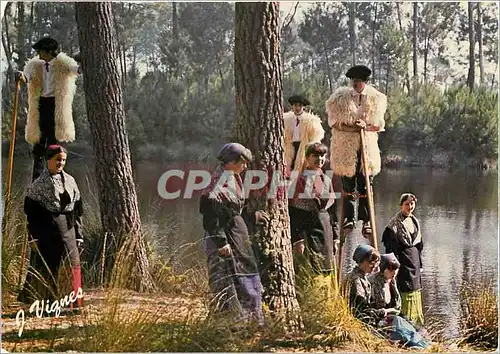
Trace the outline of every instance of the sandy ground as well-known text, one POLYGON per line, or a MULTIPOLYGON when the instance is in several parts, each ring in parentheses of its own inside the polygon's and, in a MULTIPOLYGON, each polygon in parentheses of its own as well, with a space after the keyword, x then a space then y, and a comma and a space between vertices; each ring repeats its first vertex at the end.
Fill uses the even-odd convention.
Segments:
POLYGON ((2 349, 9 351, 20 351, 41 349, 57 345, 57 342, 64 342, 64 335, 70 328, 75 330, 95 321, 102 315, 103 308, 111 308, 108 302, 117 304, 117 312, 124 315, 135 313, 139 313, 150 318, 168 316, 169 319, 176 318, 180 319, 193 318, 193 316, 203 316, 205 307, 200 298, 191 298, 183 296, 152 295, 140 294, 129 291, 113 292, 113 298, 102 290, 85 290, 84 295, 84 310, 77 312, 72 312, 64 309, 57 318, 54 312, 48 314, 45 310, 40 318, 34 311, 29 312, 30 304, 23 304, 8 296, 2 300, 2 349), (24 311, 24 325, 23 325, 21 309, 24 311), (21 336, 18 335, 22 326, 21 336))

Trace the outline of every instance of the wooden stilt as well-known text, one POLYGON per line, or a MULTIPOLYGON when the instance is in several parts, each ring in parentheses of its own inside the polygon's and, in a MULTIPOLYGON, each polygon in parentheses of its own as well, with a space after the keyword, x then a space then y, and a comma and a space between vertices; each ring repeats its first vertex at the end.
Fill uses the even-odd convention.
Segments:
POLYGON ((343 189, 341 193, 340 204, 340 215, 339 232, 339 236, 340 240, 339 247, 337 254, 337 258, 338 264, 337 268, 338 270, 337 277, 338 285, 342 284, 341 283, 343 263, 344 253, 344 249, 343 247, 345 242, 346 234, 344 230, 344 192, 343 189))
POLYGON ((363 172, 365 177, 367 193, 369 208, 370 222, 372 231, 371 236, 371 245, 378 251, 378 244, 377 231, 375 219, 374 203, 373 194, 367 162, 366 149, 366 140, 365 131, 363 128, 360 132, 361 140, 361 152, 363 172))

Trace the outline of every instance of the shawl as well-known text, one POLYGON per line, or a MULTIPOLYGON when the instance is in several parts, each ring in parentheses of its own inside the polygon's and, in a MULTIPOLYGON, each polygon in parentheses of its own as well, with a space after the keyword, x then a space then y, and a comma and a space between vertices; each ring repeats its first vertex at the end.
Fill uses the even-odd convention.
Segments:
POLYGON ((27 197, 39 203, 47 210, 53 213, 65 213, 73 211, 76 203, 80 198, 80 193, 75 180, 72 176, 63 171, 61 173, 62 181, 65 193, 60 194, 56 192, 54 182, 48 170, 44 169, 40 176, 28 187, 27 197))
POLYGON ((241 211, 245 202, 243 190, 243 184, 240 176, 229 170, 225 170, 221 163, 216 169, 212 175, 210 184, 203 190, 202 195, 205 195, 209 199, 217 202, 221 204, 229 204, 236 207, 237 210, 241 211))
POLYGON ((325 210, 334 204, 335 197, 332 180, 321 170, 305 170, 302 175, 299 176, 296 181, 295 192, 293 198, 290 202, 291 205, 297 208, 309 211, 316 211, 325 210))
POLYGON ((384 308, 393 307, 399 310, 401 309, 401 297, 398 289, 396 284, 396 280, 394 279, 389 282, 385 278, 383 272, 379 272, 368 277, 371 285, 371 303, 373 307, 377 309, 384 308), (391 294, 391 299, 389 303, 386 303, 384 288, 388 282, 391 294))
POLYGON ((403 221, 407 218, 400 209, 398 213, 391 218, 386 227, 392 230, 396 236, 399 242, 400 242, 407 247, 412 247, 416 245, 422 241, 421 228, 418 220, 413 214, 410 216, 416 226, 417 232, 415 239, 412 239, 412 237, 406 226, 404 225, 403 221))

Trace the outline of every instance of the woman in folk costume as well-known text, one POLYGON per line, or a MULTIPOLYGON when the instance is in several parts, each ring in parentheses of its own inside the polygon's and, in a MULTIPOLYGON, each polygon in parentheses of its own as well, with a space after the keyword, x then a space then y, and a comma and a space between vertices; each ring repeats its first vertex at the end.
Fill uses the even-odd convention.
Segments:
POLYGON ((248 162, 252 160, 252 153, 242 145, 237 143, 228 143, 222 148, 218 155, 219 164, 212 176, 210 185, 203 191, 200 201, 200 212, 203 216, 203 226, 205 230, 205 250, 208 257, 209 283, 212 294, 211 307, 213 312, 222 312, 233 311, 239 320, 255 322, 262 325, 264 320, 263 316, 261 298, 262 286, 256 259, 250 241, 248 228, 268 220, 268 215, 261 210, 249 215, 244 207, 245 201, 242 181, 240 174, 245 169, 248 162))
MULTIPOLYGON (((399 316, 399 310, 395 307, 387 306, 390 305, 398 306, 396 302, 392 303, 390 302, 385 306, 380 306, 380 301, 376 300, 377 296, 370 280, 374 276, 369 274, 372 274, 380 260, 381 267, 385 267, 386 257, 379 254, 374 248, 369 245, 358 245, 354 252, 353 258, 357 264, 354 268, 347 276, 343 284, 344 289, 347 293, 349 305, 355 317, 392 341, 394 341, 406 347, 419 348, 427 348, 429 344, 415 329, 410 323, 403 318, 399 316)), ((385 304, 385 296, 383 301, 385 304)))
POLYGON ((304 107, 310 105, 309 99, 296 94, 295 96, 290 97, 288 101, 292 107, 291 111, 284 113, 284 122, 285 156, 286 164, 289 171, 297 171, 302 172, 303 167, 305 160, 305 154, 306 146, 313 142, 320 142, 324 137, 324 130, 322 126, 321 119, 316 115, 304 111, 304 107))
MULTIPOLYGON (((67 153, 65 149, 58 145, 50 145, 47 149, 46 159, 47 167, 35 181, 29 186, 24 204, 24 211, 27 217, 30 244, 33 248, 30 268, 24 288, 19 295, 19 301, 30 303, 35 300, 55 299, 62 295, 58 288, 58 271, 62 260, 68 258, 72 271, 72 287, 75 295, 81 287, 81 274, 79 249, 83 242, 82 227, 82 219, 83 209, 79 190, 74 178, 63 170, 66 163, 67 153)), ((81 307, 83 299, 78 299, 77 305, 81 307)))
POLYGON ((309 261, 313 271, 320 274, 330 274, 333 270, 334 258, 339 242, 338 234, 334 232, 335 214, 333 206, 335 198, 332 180, 322 171, 328 149, 325 145, 319 142, 308 144, 305 154, 305 171, 297 178, 293 197, 289 201, 289 207, 292 242, 300 255, 307 251, 309 261))
POLYGON ((58 53, 58 41, 48 37, 41 39, 32 46, 38 55, 27 62, 23 72, 18 72, 17 79, 28 84, 28 115, 25 133, 25 140, 33 146, 34 163, 33 174, 33 180, 40 175, 43 169, 43 158, 45 154, 46 146, 62 142, 71 142, 75 140, 75 130, 72 113, 72 105, 76 87, 75 82, 79 72, 79 66, 75 60, 63 53, 58 53))
POLYGON ((413 194, 405 193, 400 198, 401 210, 393 216, 385 228, 382 237, 382 242, 387 253, 394 253, 401 265, 397 278, 397 283, 402 299, 402 306, 401 311, 414 325, 423 325, 424 321, 421 291, 422 286, 421 281, 422 255, 423 244, 420 224, 417 218, 413 215, 416 205, 417 198, 413 194))
POLYGON ((416 328, 403 317, 398 314, 401 309, 401 297, 397 287, 395 278, 401 265, 393 253, 381 255, 379 272, 370 276, 369 279, 371 286, 371 306, 375 309, 395 309, 394 314, 384 317, 378 324, 379 332, 385 334, 391 341, 395 341, 403 346, 426 349, 430 344, 416 329, 416 328))
POLYGON ((400 267, 400 263, 392 252, 388 254, 382 254, 380 262, 379 272, 368 277, 372 287, 372 306, 376 308, 393 308, 400 312, 401 308, 401 298, 395 279, 397 273, 400 267))
POLYGON ((353 255, 353 259, 357 264, 346 277, 343 283, 343 287, 346 293, 351 310, 356 318, 367 324, 375 326, 381 318, 387 316, 389 312, 396 313, 396 310, 377 309, 373 308, 372 303, 371 283, 368 279, 368 275, 372 274, 380 259, 380 254, 372 246, 363 244, 358 246, 355 250, 353 255))
POLYGON ((349 230, 354 228, 355 224, 354 216, 355 206, 354 194, 357 189, 359 197, 358 219, 363 221, 362 234, 367 235, 372 233, 369 217, 368 200, 366 193, 366 184, 361 163, 361 143, 360 130, 365 128, 366 136, 366 148, 368 168, 370 180, 381 171, 381 160, 378 142, 378 133, 384 131, 385 124, 384 117, 387 106, 387 100, 386 96, 367 83, 372 70, 365 66, 359 65, 350 68, 346 74, 350 81, 350 87, 343 87, 336 90, 326 102, 326 110, 329 118, 329 125, 332 129, 331 154, 331 165, 335 174, 341 176, 343 191, 347 194, 344 199, 344 211, 345 215, 344 228, 349 230))

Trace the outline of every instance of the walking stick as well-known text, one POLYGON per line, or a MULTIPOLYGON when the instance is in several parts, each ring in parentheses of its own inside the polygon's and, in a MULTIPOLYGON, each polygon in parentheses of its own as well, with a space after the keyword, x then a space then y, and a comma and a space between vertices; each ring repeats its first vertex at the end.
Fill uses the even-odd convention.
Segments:
POLYGON ((7 178, 6 193, 4 209, 4 218, 10 209, 12 180, 13 166, 14 149, 15 145, 16 131, 17 113, 18 99, 20 88, 20 81, 17 81, 15 89, 13 106, 12 117, 11 138, 10 142, 9 159, 8 167, 7 172, 7 178))
POLYGON ((374 210, 374 204, 372 187, 370 182, 370 178, 367 164, 366 147, 366 142, 365 129, 361 129, 360 133, 361 139, 361 151, 363 171, 365 177, 367 193, 370 215, 370 221, 372 230, 371 237, 372 248, 373 247, 378 251, 377 233, 374 210))
MULTIPOLYGON (((11 127, 11 134, 9 154, 9 159, 7 171, 6 193, 5 200, 4 210, 3 233, 5 236, 7 221, 11 216, 11 193, 12 185, 13 165, 14 153, 16 134, 17 112, 18 101, 20 88, 21 84, 20 80, 17 80, 14 95, 12 116, 11 127)), ((21 254, 21 262, 19 271, 18 286, 19 287, 21 282, 24 265, 26 250, 27 246, 27 242, 23 242, 21 254)))

